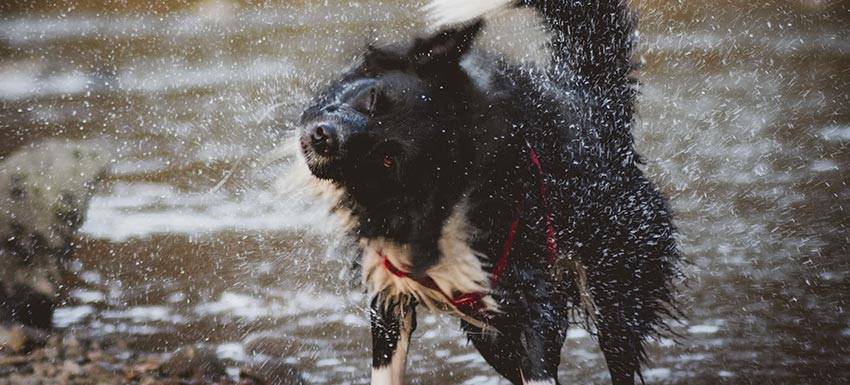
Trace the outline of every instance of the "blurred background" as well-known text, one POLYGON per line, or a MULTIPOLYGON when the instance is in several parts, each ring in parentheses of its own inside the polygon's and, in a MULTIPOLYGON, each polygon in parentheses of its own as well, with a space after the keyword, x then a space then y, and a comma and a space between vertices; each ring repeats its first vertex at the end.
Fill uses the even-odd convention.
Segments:
MULTIPOLYGON (((42 276, 53 286, 39 291, 57 303, 49 335, 65 354, 76 339, 89 351, 103 349, 126 382, 145 382, 120 366, 132 361, 137 372, 151 371, 178 349, 190 346, 210 352, 226 376, 214 381, 250 381, 250 365, 277 363, 289 373, 262 381, 284 384, 290 374, 309 384, 367 384, 370 348, 365 295, 350 285, 350 256, 329 229, 322 207, 313 204, 294 176, 304 173, 293 161, 294 122, 312 92, 352 62, 366 43, 406 39, 425 30, 417 1, 245 1, 225 0, 137 1, 133 0, 11 1, 0 3, 0 188, 3 192, 3 245, 6 262, 4 282, 38 282, 29 253, 59 255, 61 266, 42 276), (60 218, 67 231, 41 223, 43 215, 60 218), (51 188, 60 179, 70 188, 51 188)), ((640 15, 638 61, 641 94, 635 136, 648 173, 671 199, 688 261, 679 301, 686 318, 672 326, 680 338, 661 338, 650 343, 646 382, 677 384, 844 384, 850 381, 850 218, 850 2, 829 0, 693 1, 632 0, 640 15)), ((414 337, 408 373, 412 384, 504 384, 466 341, 454 320, 425 313, 414 337)), ((502 14, 489 27, 481 44, 520 61, 538 61, 542 33, 526 13, 502 14)), ((564 349, 560 379, 565 383, 608 383, 608 373, 592 335, 575 327, 564 349)), ((36 348, 0 349, 0 357, 29 357, 17 361, 0 358, 0 385, 52 376, 31 361, 82 365, 70 378, 93 376, 86 365, 104 358, 54 358, 36 348)))

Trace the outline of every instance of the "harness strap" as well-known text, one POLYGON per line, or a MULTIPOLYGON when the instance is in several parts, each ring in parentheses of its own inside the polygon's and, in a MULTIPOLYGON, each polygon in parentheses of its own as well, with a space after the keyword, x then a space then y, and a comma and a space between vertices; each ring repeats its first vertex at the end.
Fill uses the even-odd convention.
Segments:
POLYGON ((463 313, 471 316, 480 314, 485 307, 483 301, 485 294, 481 293, 465 293, 454 297, 443 291, 431 277, 426 275, 421 277, 411 276, 408 272, 398 269, 389 259, 385 254, 379 252, 385 269, 397 277, 410 279, 423 286, 431 290, 438 292, 450 303, 456 308, 463 313))
POLYGON ((535 167, 537 171, 539 180, 539 191, 541 200, 545 213, 546 237, 547 260, 550 265, 550 267, 554 265, 557 259, 557 245, 555 237, 556 234, 550 208, 548 204, 548 187, 544 179, 543 168, 536 152, 529 144, 529 157, 531 162, 535 167))
MULTIPOLYGON (((444 292, 430 276, 415 277, 393 265, 386 255, 379 251, 384 268, 397 277, 410 279, 424 287, 440 293, 445 299, 462 313, 475 318, 480 318, 484 316, 483 312, 486 308, 483 299, 488 293, 464 293, 455 297, 448 293, 444 292)), ((542 165, 536 151, 529 145, 529 160, 537 172, 539 181, 539 193, 545 213, 547 261, 550 267, 554 266, 557 258, 557 243, 555 237, 555 230, 552 217, 547 198, 548 194, 548 188, 545 182, 542 165)), ((491 286, 496 286, 501 280, 507 268, 512 247, 520 225, 522 212, 522 207, 520 203, 515 216, 508 229, 507 236, 503 244, 502 253, 493 268, 490 276, 491 286)))

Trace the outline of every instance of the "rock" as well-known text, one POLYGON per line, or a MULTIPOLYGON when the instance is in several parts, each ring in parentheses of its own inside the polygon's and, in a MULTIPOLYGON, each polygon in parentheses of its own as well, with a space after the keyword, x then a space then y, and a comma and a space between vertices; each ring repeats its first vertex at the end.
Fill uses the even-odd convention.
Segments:
POLYGON ((84 221, 89 201, 106 172, 111 153, 104 142, 96 141, 74 142, 50 140, 19 150, 0 162, 0 322, 16 322, 45 329, 52 327, 52 316, 64 270, 64 261, 72 253, 75 234, 84 221))
POLYGON ((180 349, 175 352, 172 357, 162 364, 159 369, 161 374, 165 376, 198 379, 212 380, 214 381, 227 379, 226 368, 223 362, 219 359, 215 352, 209 349, 193 346, 189 346, 180 349))
MULTIPOLYGON (((28 364, 31 360, 31 358, 27 356, 11 356, 9 357, 0 357, 0 369, 7 369, 11 367, 15 367, 15 366, 28 364)), ((0 374, 3 374, 3 371, 0 371, 0 374)))
POLYGON ((306 383, 296 368, 277 359, 272 359, 253 364, 248 367, 241 370, 240 375, 242 383, 247 382, 257 385, 304 385, 306 383))
POLYGON ((33 286, 14 282, 12 278, 6 278, 7 273, 17 271, 15 268, 3 266, 2 260, 6 257, 0 248, 0 269, 5 269, 0 272, 0 295, 0 322, 14 322, 44 329, 52 327, 52 315, 55 309, 55 294, 53 286, 44 284, 61 278, 59 274, 58 265, 50 266, 45 265, 40 271, 32 271, 31 274, 37 276, 33 286), (49 296, 37 290, 46 290, 52 292, 49 296))
POLYGON ((20 327, 14 327, 6 328, 0 327, 0 350, 8 350, 14 353, 18 353, 21 352, 26 344, 26 337, 20 327))
POLYGON ((66 373, 70 375, 79 375, 82 373, 82 369, 80 365, 75 362, 71 360, 65 360, 64 362, 61 370, 66 373))
MULTIPOLYGON (((237 385, 236 381, 227 376, 224 363, 212 350, 192 346, 183 348, 172 354, 147 352, 137 352, 111 338, 91 340, 87 338, 80 340, 58 329, 48 337, 39 337, 46 344, 24 354, 14 353, 8 349, 0 350, 0 385, 42 384, 47 385, 100 385, 123 384, 152 385, 186 385, 190 384, 205 385, 237 385), (88 360, 75 351, 71 357, 69 352, 78 349, 88 354, 94 351, 105 351, 95 360, 88 360)), ((293 369, 286 367, 275 370, 271 367, 264 367, 265 372, 258 371, 257 380, 244 379, 239 385, 259 384, 260 378, 292 379, 293 369)), ((0 335, 7 342, 10 338, 11 328, 5 328, 0 335)), ((47 335, 45 331, 33 328, 18 327, 26 332, 33 331, 47 335)), ((296 384, 301 382, 267 381, 261 383, 296 384)))
POLYGON ((77 338, 72 335, 68 335, 63 338, 62 345, 64 352, 65 357, 72 359, 79 359, 83 357, 83 350, 82 346, 80 342, 77 338))
POLYGON ((27 327, 18 325, 14 325, 7 327, 0 326, 0 352, 10 352, 14 354, 27 353, 34 348, 45 345, 48 339, 48 335, 42 331, 27 327))
POLYGON ((41 385, 42 381, 39 378, 31 376, 24 376, 17 374, 13 374, 9 376, 10 384, 15 385, 41 385))

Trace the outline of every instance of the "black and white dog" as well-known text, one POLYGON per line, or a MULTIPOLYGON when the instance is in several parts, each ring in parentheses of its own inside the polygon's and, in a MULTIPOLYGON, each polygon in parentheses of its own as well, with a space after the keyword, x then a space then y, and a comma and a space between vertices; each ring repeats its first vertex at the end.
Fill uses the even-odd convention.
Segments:
POLYGON ((633 121, 636 81, 631 77, 634 18, 623 0, 579 0, 465 1, 435 0, 427 9, 449 28, 407 44, 368 49, 361 62, 318 95, 302 116, 301 152, 312 174, 336 191, 336 213, 348 218, 348 231, 358 241, 363 281, 371 295, 373 349, 372 384, 402 384, 407 348, 416 323, 415 309, 418 305, 458 315, 469 339, 496 371, 515 384, 556 384, 561 349, 568 326, 577 319, 593 326, 615 384, 632 384, 640 373, 644 341, 665 327, 663 319, 673 311, 673 288, 680 258, 666 201, 640 170, 630 131, 633 121), (531 6, 541 14, 552 33, 550 65, 545 69, 513 64, 496 55, 471 49, 485 13, 507 6, 531 6))

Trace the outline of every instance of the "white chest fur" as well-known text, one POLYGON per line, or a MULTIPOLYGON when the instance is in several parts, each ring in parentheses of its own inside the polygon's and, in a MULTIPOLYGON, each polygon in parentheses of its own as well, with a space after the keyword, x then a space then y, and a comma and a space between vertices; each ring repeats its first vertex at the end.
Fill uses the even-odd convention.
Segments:
MULTIPOLYGON (((401 296, 412 296, 425 306, 432 310, 452 313, 480 326, 480 322, 458 311, 452 304, 448 302, 443 294, 456 295, 471 293, 490 293, 490 275, 483 267, 478 253, 469 246, 473 230, 467 220, 467 204, 462 201, 453 208, 452 213, 443 227, 438 245, 441 255, 436 265, 428 269, 427 275, 434 280, 440 291, 431 290, 408 278, 400 277, 387 270, 382 260, 385 255, 393 265, 401 269, 410 264, 409 247, 381 238, 363 238, 358 241, 363 251, 362 270, 362 281, 371 295, 381 294, 383 300, 396 299, 401 296)), ((301 178, 292 177, 278 184, 288 186, 284 192, 303 191, 303 187, 310 186, 309 190, 318 194, 318 198, 331 208, 341 231, 348 231, 356 227, 357 219, 338 202, 345 196, 344 189, 330 182, 309 177, 305 164, 302 173, 294 173, 301 178)), ((488 311, 498 311, 498 306, 491 296, 487 295, 482 300, 488 311)))
MULTIPOLYGON (((441 255, 437 264, 428 269, 427 274, 441 290, 430 289, 409 278, 395 275, 384 266, 384 256, 395 266, 401 269, 410 265, 409 247, 381 238, 360 239, 360 244, 364 251, 362 267, 363 281, 371 295, 381 294, 384 300, 397 298, 404 295, 412 296, 431 310, 449 312, 469 320, 470 318, 457 310, 446 298, 444 294, 451 296, 467 293, 489 293, 490 289, 489 275, 483 268, 480 257, 469 245, 472 230, 466 219, 466 205, 461 201, 455 208, 443 228, 438 245, 441 255)), ((490 295, 482 298, 488 310, 497 311, 497 305, 490 295)))

